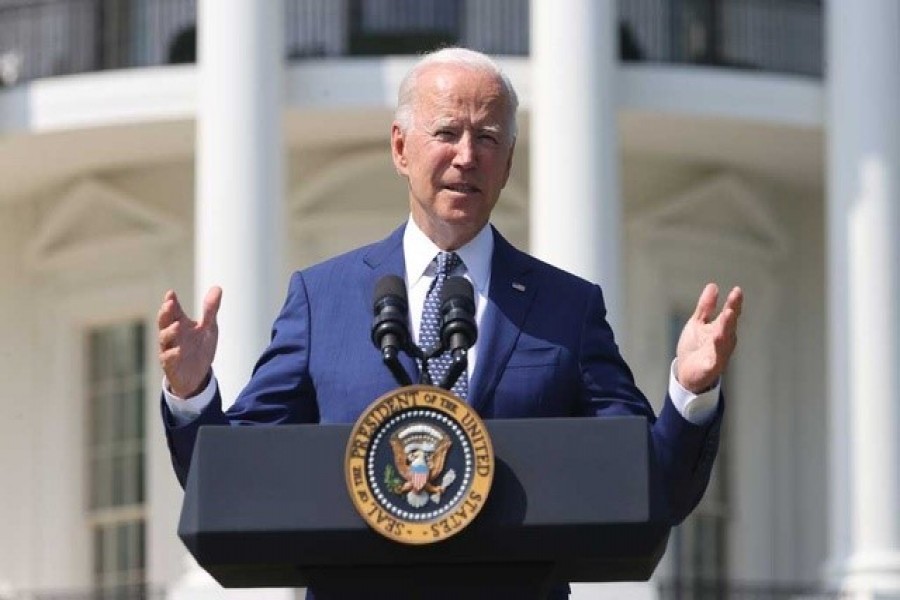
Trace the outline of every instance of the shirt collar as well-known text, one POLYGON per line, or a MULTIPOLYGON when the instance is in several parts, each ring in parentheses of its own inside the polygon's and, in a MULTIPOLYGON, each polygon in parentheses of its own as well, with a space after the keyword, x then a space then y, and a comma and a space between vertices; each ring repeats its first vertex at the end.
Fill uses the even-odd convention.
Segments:
MULTIPOLYGON (((486 294, 486 288, 490 279, 491 261, 494 244, 492 228, 487 223, 472 240, 460 248, 456 252, 465 265, 467 273, 476 291, 486 294)), ((421 230, 410 216, 404 232, 403 243, 405 265, 409 287, 414 286, 418 281, 425 274, 437 253, 441 251, 421 230)))

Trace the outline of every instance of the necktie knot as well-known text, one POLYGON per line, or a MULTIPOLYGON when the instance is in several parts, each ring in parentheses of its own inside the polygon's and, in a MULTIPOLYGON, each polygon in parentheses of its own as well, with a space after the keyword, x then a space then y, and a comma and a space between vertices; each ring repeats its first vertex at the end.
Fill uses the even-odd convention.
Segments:
POLYGON ((458 254, 454 252, 439 252, 436 256, 437 271, 436 275, 445 277, 450 275, 461 263, 461 260, 458 254))

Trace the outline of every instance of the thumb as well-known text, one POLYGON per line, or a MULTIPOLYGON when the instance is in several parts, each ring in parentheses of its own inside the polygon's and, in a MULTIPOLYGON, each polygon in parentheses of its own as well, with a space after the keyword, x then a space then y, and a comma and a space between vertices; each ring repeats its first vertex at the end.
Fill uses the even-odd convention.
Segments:
POLYGON ((219 286, 214 286, 209 289, 203 301, 203 311, 200 324, 202 326, 207 326, 216 323, 216 316, 221 304, 222 290, 219 286))

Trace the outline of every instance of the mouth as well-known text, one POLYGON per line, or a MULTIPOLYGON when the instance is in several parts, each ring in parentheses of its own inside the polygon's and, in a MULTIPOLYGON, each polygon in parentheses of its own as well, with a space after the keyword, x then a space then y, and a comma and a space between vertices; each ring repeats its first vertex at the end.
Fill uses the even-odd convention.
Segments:
POLYGON ((450 183, 448 184, 444 184, 444 189, 457 193, 464 194, 472 194, 477 193, 481 191, 478 187, 472 184, 466 183, 450 183))

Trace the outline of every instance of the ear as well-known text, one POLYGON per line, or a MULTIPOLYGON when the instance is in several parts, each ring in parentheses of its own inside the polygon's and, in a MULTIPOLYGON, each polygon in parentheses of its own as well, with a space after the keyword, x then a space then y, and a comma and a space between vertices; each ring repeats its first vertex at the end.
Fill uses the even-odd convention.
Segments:
POLYGON ((401 129, 399 124, 395 121, 392 125, 391 134, 391 148, 392 160, 399 175, 408 176, 408 159, 405 153, 406 146, 405 143, 405 135, 401 129))
POLYGON ((505 172, 503 180, 503 187, 505 187, 510 175, 511 171, 516 141, 515 138, 511 144, 507 161, 505 167, 505 172))

